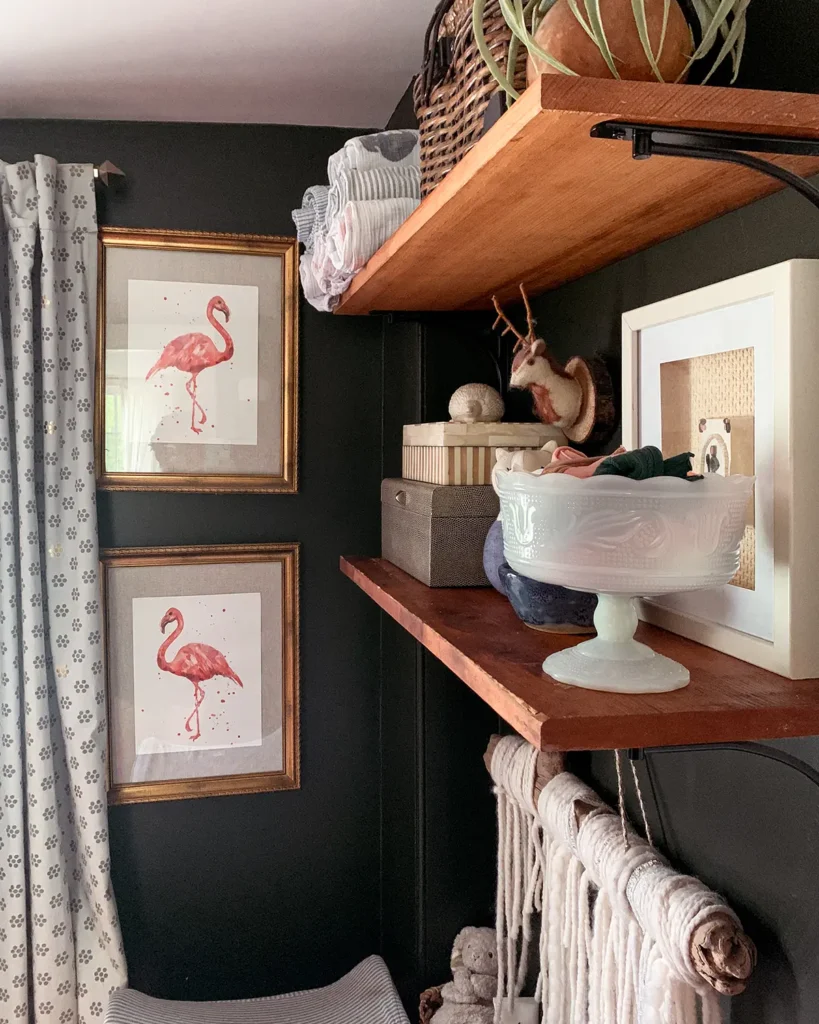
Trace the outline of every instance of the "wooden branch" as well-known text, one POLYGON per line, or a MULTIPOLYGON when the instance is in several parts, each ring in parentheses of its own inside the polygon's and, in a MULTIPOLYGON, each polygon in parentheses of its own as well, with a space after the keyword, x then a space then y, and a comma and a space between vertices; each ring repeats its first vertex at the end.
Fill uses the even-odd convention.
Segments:
POLYGON ((756 964, 757 954, 755 945, 729 915, 718 915, 703 923, 693 934, 690 948, 692 960, 698 973, 720 994, 734 996, 743 993, 756 964))
MULTIPOLYGON (((743 992, 756 964, 757 952, 753 942, 736 923, 732 916, 719 913, 710 918, 695 930, 690 942, 690 956, 695 969, 705 982, 720 994, 734 996, 743 992)), ((547 751, 538 754, 534 787, 534 795, 536 804, 545 785, 563 770, 563 758, 560 753, 547 751)), ((487 769, 491 770, 492 755, 502 736, 492 735, 483 758, 487 769)), ((575 801, 575 812, 578 828, 594 806, 575 801)))

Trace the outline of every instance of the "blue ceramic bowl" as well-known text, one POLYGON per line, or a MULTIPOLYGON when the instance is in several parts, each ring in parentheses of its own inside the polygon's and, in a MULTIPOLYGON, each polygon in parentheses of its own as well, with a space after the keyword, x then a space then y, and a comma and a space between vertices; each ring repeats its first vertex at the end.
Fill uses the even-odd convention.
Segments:
POLYGON ((505 561, 503 543, 502 522, 498 519, 493 523, 488 532, 485 542, 483 554, 483 567, 488 580, 497 591, 506 596, 506 592, 499 577, 499 568, 505 561))
POLYGON ((543 631, 574 634, 594 632, 593 618, 598 599, 596 595, 572 590, 556 585, 539 582, 518 573, 504 561, 498 566, 498 576, 504 592, 518 616, 526 625, 543 631))

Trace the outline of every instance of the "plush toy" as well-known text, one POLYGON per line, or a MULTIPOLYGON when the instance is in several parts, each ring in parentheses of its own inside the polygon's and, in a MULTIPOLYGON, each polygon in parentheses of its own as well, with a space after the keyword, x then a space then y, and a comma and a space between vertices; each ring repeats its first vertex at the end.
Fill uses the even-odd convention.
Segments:
POLYGON ((451 958, 453 980, 445 984, 441 990, 442 1004, 432 1018, 432 1024, 492 1024, 494 1016, 493 1002, 497 988, 496 934, 494 929, 482 927, 466 927, 460 931, 454 942, 451 958))

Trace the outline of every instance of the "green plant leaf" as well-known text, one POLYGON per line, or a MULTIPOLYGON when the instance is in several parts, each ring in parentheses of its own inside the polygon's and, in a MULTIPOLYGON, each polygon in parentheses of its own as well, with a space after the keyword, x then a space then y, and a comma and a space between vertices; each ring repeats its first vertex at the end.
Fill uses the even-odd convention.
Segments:
POLYGON ((690 0, 697 16, 699 23, 701 35, 704 35, 710 21, 711 13, 705 4, 703 0, 690 0))
POLYGON ((518 99, 519 95, 511 81, 503 73, 494 58, 490 50, 485 37, 483 23, 486 0, 474 0, 472 12, 473 33, 480 55, 493 77, 512 100, 518 99))
POLYGON ((704 28, 702 41, 695 51, 690 60, 689 65, 707 54, 713 45, 717 35, 724 27, 727 19, 742 0, 721 0, 717 3, 710 4, 706 1, 710 16, 707 26, 704 28))
POLYGON ((514 86, 517 61, 520 46, 519 41, 516 35, 513 32, 510 37, 507 54, 506 69, 506 76, 508 81, 514 86))
POLYGON ((510 27, 527 48, 530 54, 538 57, 561 73, 572 76, 577 78, 577 73, 555 58, 541 47, 539 45, 528 30, 525 23, 522 0, 514 0, 514 6, 511 10, 511 20, 507 13, 510 8, 509 0, 499 0, 502 12, 510 27))
POLYGON ((588 36, 596 42, 594 34, 591 28, 587 23, 578 5, 578 0, 567 0, 569 6, 578 21, 581 25, 588 36))
POLYGON ((703 80, 702 84, 706 84, 727 56, 733 52, 735 57, 734 64, 734 75, 732 80, 735 80, 738 72, 738 63, 736 59, 736 48, 746 26, 745 13, 751 0, 739 0, 730 29, 726 34, 724 42, 712 66, 703 80))
POLYGON ((610 71, 616 79, 620 79, 606 36, 600 11, 600 0, 584 0, 590 27, 594 33, 593 37, 610 71))
POLYGON ((645 11, 645 0, 632 0, 632 7, 639 38, 647 59, 654 74, 658 81, 662 82, 663 78, 651 47, 645 11))
POLYGON ((662 27, 657 57, 658 63, 661 58, 666 39, 671 4, 671 0, 664 0, 664 6, 662 27))
POLYGON ((744 17, 739 38, 733 52, 732 56, 733 72, 731 81, 732 85, 737 79, 744 50, 747 32, 747 22, 744 17))
POLYGON ((733 63, 733 81, 739 72, 739 64, 744 46, 744 37, 745 13, 750 0, 691 0, 701 25, 702 33, 702 41, 691 56, 679 77, 678 81, 686 74, 695 61, 706 56, 713 46, 718 34, 727 42, 736 26, 738 32, 725 52, 716 59, 720 64, 726 55, 731 52, 733 63))
MULTIPOLYGON (((534 35, 537 30, 540 18, 539 12, 540 4, 540 0, 528 0, 524 12, 529 19, 530 23, 530 32, 534 35)), ((556 0, 551 0, 549 7, 553 6, 556 0)))

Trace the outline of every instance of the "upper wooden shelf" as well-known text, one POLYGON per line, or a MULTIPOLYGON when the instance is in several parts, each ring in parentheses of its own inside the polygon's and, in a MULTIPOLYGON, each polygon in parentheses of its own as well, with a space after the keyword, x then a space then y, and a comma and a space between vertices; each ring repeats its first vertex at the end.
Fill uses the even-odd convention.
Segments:
MULTIPOLYGON (((521 280, 532 295, 574 279, 780 189, 784 186, 754 171, 736 166, 681 158, 658 157, 634 162, 628 143, 590 139, 590 129, 599 122, 612 119, 749 132, 819 137, 819 96, 725 88, 618 81, 543 75, 500 119, 356 276, 336 312, 346 314, 399 310, 451 310, 487 307, 494 292, 503 300, 516 295, 521 280)), ((819 158, 779 157, 776 162, 805 175, 819 171, 819 158)))
POLYGON ((687 688, 668 694, 630 695, 590 691, 557 682, 542 672, 542 661, 549 654, 579 641, 577 637, 536 632, 521 623, 506 600, 491 589, 430 589, 384 559, 341 558, 341 570, 472 689, 525 738, 541 749, 588 750, 759 740, 819 734, 819 680, 792 681, 642 622, 636 637, 688 667, 692 678, 687 688))

